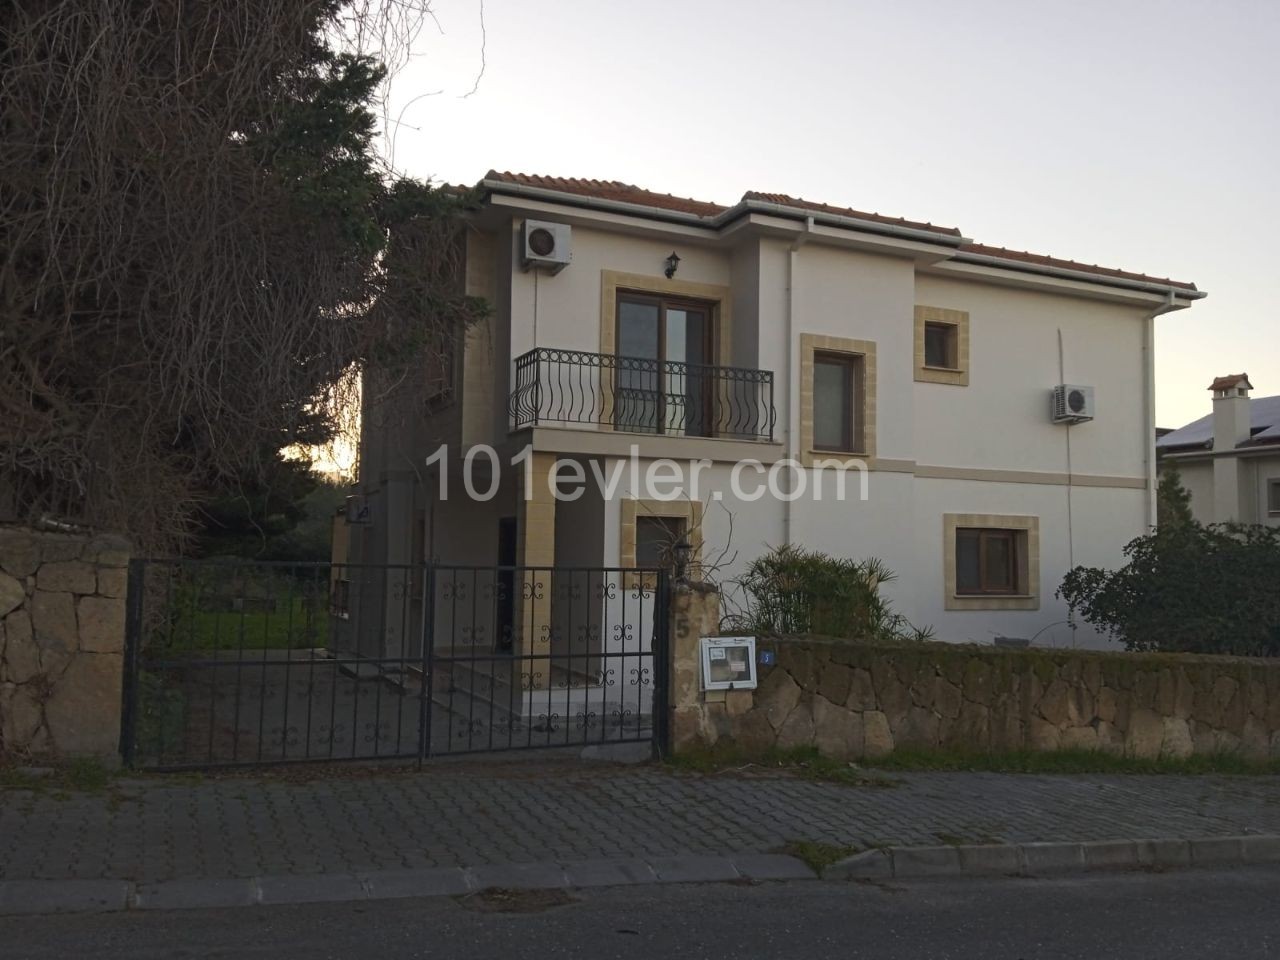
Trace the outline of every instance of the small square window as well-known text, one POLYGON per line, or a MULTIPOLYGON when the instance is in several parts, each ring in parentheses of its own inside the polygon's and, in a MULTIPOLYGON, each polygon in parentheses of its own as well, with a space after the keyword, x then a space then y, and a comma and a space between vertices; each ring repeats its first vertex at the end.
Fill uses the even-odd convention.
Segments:
POLYGON ((924 334, 925 366, 953 370, 959 368, 958 353, 958 326, 949 323, 926 322, 924 334))
POLYGON ((1026 531, 1015 530, 959 528, 956 532, 956 593, 970 595, 1020 595, 1025 592, 1020 556, 1025 550, 1026 531))
POLYGON ((674 561, 673 548, 685 534, 685 523, 683 519, 674 517, 637 516, 635 529, 636 543, 635 563, 639 568, 664 569, 672 566, 674 561))
POLYGON ((1280 478, 1270 478, 1268 481, 1268 512, 1273 515, 1280 515, 1280 478))
POLYGON ((848 452, 860 451, 862 443, 859 416, 861 406, 862 358, 856 355, 816 353, 813 362, 813 431, 813 445, 815 449, 848 452))
POLYGON ((965 386, 969 385, 970 347, 970 328, 968 312, 951 308, 916 304, 914 311, 914 378, 917 382, 965 386))

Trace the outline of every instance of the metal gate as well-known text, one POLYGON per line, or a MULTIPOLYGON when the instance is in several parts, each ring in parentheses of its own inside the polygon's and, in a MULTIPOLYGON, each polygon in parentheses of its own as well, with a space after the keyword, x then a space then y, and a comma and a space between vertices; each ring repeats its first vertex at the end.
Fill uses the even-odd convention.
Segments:
POLYGON ((122 746, 125 763, 138 768, 167 769, 392 758, 424 759, 440 755, 630 743, 664 745, 668 658, 668 573, 657 569, 208 562, 135 560, 130 569, 122 746))

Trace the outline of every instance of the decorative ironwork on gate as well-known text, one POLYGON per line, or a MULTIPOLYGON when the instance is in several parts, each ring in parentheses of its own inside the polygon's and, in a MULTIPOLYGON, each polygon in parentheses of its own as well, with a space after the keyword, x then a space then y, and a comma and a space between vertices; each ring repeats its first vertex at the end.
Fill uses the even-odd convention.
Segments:
POLYGON ((663 570, 478 566, 178 562, 141 560, 131 565, 122 753, 131 766, 160 769, 432 756, 505 750, 665 741, 667 573, 663 570))

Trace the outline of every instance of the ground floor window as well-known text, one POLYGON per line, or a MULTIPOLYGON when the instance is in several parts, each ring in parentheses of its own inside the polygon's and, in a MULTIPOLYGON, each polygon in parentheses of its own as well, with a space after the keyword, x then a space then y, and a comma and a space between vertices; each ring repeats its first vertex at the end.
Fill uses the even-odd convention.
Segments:
POLYGON ((1039 518, 1032 516, 978 514, 945 514, 943 528, 945 608, 949 610, 981 609, 986 610, 1039 610, 1039 518))
POLYGON ((635 564, 640 567, 655 568, 668 568, 673 566, 675 545, 684 537, 686 523, 684 518, 661 516, 637 516, 635 521, 636 545, 635 564))
POLYGON ((959 594, 1003 595, 1017 595, 1024 592, 1020 580, 1019 557, 1025 549, 1026 531, 999 529, 961 528, 956 531, 956 589, 959 594))

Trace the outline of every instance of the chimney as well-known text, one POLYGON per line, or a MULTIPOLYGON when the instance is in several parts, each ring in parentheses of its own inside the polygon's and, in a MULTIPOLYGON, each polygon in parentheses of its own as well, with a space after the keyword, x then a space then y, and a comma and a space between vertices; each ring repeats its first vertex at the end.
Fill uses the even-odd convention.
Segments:
POLYGON ((1217 377, 1209 387, 1213 394, 1213 451, 1218 452, 1235 449, 1239 444, 1249 439, 1251 425, 1249 391, 1253 388, 1246 374, 1217 377))
POLYGON ((1251 521, 1250 498, 1238 457, 1233 454, 1238 445, 1249 439, 1251 423, 1249 391, 1253 388, 1246 374, 1217 377, 1210 386, 1213 396, 1213 446, 1214 456, 1213 519, 1217 522, 1247 522, 1251 521))

